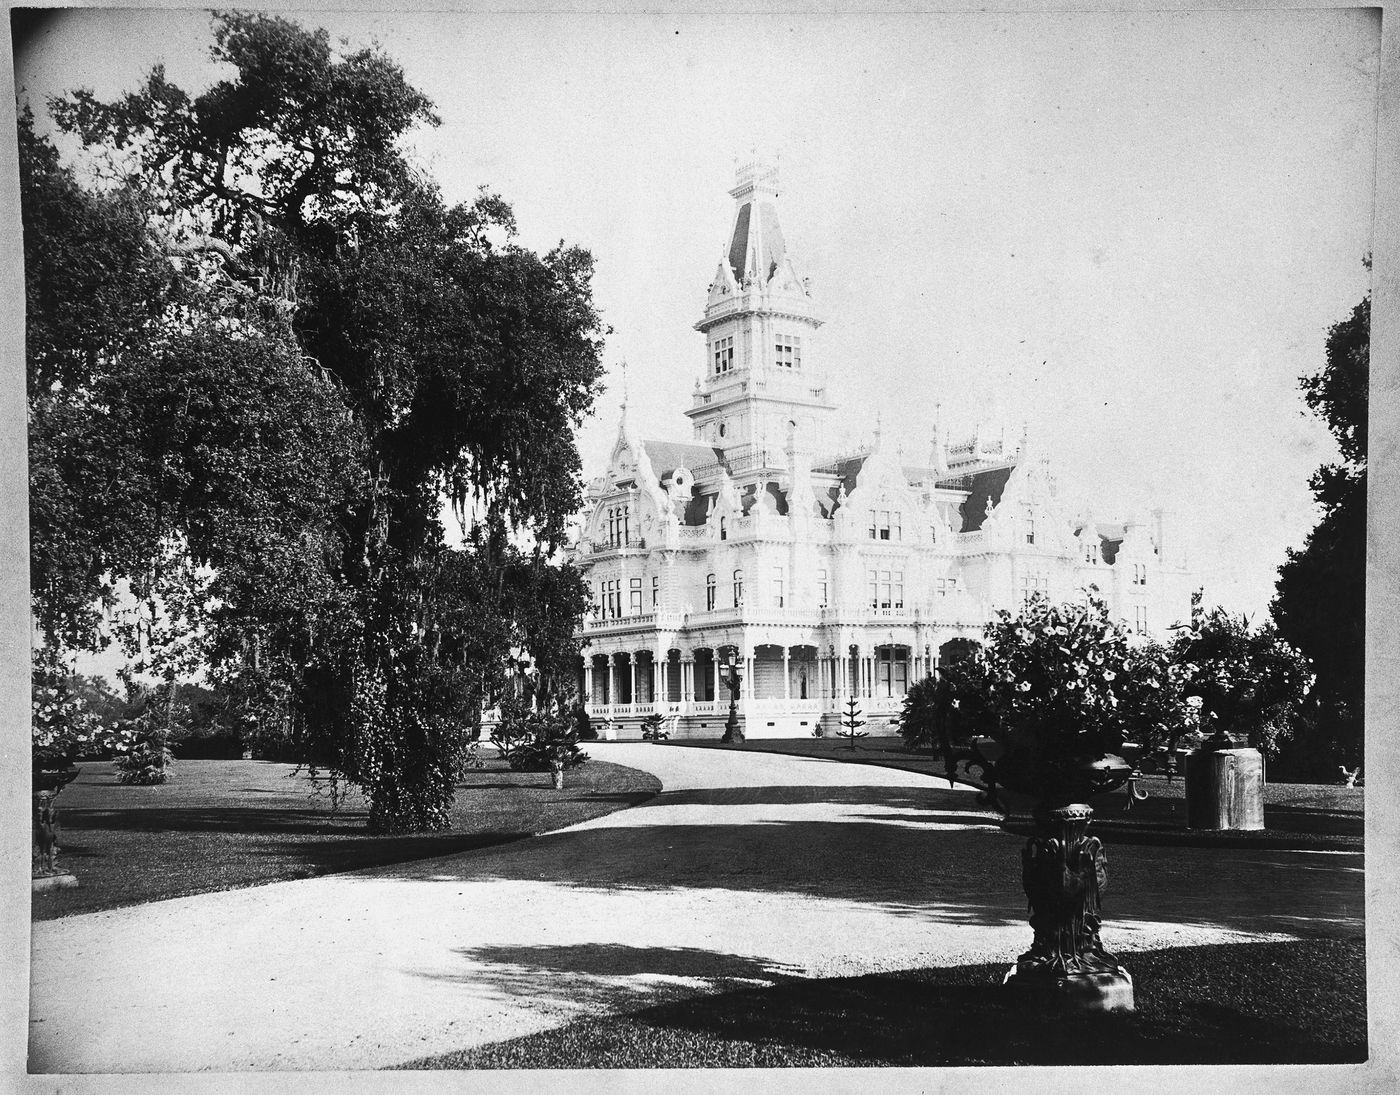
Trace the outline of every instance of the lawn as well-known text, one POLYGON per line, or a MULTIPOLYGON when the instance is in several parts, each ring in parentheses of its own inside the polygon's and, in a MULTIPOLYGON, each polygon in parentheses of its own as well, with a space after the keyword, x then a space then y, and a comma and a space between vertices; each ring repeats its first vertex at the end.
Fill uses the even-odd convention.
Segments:
MULTIPOLYGON (((1365 788, 1335 785, 1266 783, 1264 787, 1265 830, 1260 833, 1192 831, 1185 829, 1185 779, 1155 775, 1145 777, 1139 785, 1149 796, 1128 808, 1126 792, 1121 790, 1094 800, 1096 832, 1108 842, 1149 843, 1162 839, 1210 844, 1225 842, 1262 846, 1281 843, 1289 847, 1360 851, 1363 846, 1365 788)), ((714 740, 671 740, 662 744, 678 747, 708 748, 775 753, 897 768, 945 778, 945 761, 931 752, 909 752, 900 736, 872 736, 856 740, 854 751, 847 740, 832 738, 753 739, 740 744, 727 744, 714 740)))
POLYGON ((1063 1018, 1017 1008, 1000 989, 1006 963, 828 979, 794 979, 769 987, 694 997, 623 1015, 579 1021, 551 1031, 405 1064, 406 1069, 774 1067, 867 1066, 926 1067, 988 1065, 1334 1063, 1366 1060, 1365 952, 1361 941, 1320 940, 1185 947, 1122 956, 1135 980, 1137 1012, 1063 1018))
POLYGON ((372 836, 366 830, 367 806, 356 791, 337 807, 291 764, 246 760, 178 760, 172 781, 164 786, 139 787, 117 784, 111 762, 80 762, 81 775, 59 794, 59 864, 79 877, 80 887, 34 894, 33 918, 45 919, 194 894, 331 873, 465 851, 563 827, 642 802, 660 791, 659 781, 644 772, 595 759, 568 772, 565 791, 553 791, 548 773, 516 773, 494 758, 459 782, 449 832, 400 836, 372 836))

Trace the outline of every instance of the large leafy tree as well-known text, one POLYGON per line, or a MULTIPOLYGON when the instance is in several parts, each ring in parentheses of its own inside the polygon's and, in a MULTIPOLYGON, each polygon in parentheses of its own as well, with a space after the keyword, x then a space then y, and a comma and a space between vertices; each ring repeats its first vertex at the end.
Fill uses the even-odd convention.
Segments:
MULTIPOLYGON (((256 394, 234 385, 223 403, 207 388, 197 427, 169 432, 162 455, 181 454, 172 483, 183 555, 219 575, 219 594, 203 598, 213 657, 251 722, 288 728, 311 756, 370 792, 372 826, 383 831, 443 826, 474 713, 499 695, 505 652, 527 631, 560 658, 578 606, 574 579, 548 563, 579 498, 579 458, 571 435, 597 393, 601 330, 591 299, 589 255, 565 246, 542 256, 515 245, 512 212, 493 194, 453 207, 405 156, 401 142, 412 126, 436 122, 430 102, 407 83, 400 68, 376 50, 338 51, 325 33, 262 15, 219 15, 211 54, 233 74, 192 98, 157 70, 135 91, 107 104, 82 90, 51 106, 60 124, 123 165, 153 193, 163 250, 212 273, 200 283, 237 322, 220 326, 225 342, 276 336, 285 354, 253 352, 264 367, 286 364, 285 400, 334 410, 337 421, 304 432, 291 414, 296 437, 333 437, 342 476, 303 507, 261 506, 243 484, 260 481, 203 440, 231 421, 262 439, 271 428, 256 394), (449 548, 441 518, 444 496, 477 526, 462 548, 449 548), (214 531, 246 549, 215 554, 206 546, 214 531), (292 391, 292 379, 333 392, 332 402, 292 391), (519 542, 535 551, 522 571, 519 542)), ((157 407, 187 379, 219 369, 218 340, 191 346, 151 395, 157 407)))
POLYGON ((1323 514, 1301 549, 1291 549, 1280 569, 1271 610, 1280 635, 1308 657, 1316 674, 1312 709, 1296 745, 1309 755, 1299 761, 1330 775, 1337 763, 1357 764, 1361 760, 1364 726, 1367 399, 1369 371, 1370 297, 1357 304, 1349 317, 1331 327, 1327 338, 1325 367, 1300 381, 1306 404, 1326 422, 1338 444, 1340 460, 1320 467, 1309 484, 1323 514))

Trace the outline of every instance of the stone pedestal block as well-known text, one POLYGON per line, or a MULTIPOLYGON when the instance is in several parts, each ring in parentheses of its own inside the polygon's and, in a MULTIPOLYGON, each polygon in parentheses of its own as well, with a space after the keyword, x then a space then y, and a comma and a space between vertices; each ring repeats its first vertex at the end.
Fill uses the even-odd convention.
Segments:
POLYGON ((1216 750, 1197 750, 1188 755, 1186 762, 1186 800, 1188 828, 1218 830, 1263 830, 1263 760, 1258 750, 1251 748, 1232 748, 1216 750))
POLYGON ((1135 1010, 1134 986, 1130 975, 1122 966, 1110 971, 1053 976, 1044 971, 1028 972, 1014 965, 1004 979, 1004 985, 1011 994, 1025 1006, 1039 1010, 1064 1013, 1079 1013, 1135 1010))

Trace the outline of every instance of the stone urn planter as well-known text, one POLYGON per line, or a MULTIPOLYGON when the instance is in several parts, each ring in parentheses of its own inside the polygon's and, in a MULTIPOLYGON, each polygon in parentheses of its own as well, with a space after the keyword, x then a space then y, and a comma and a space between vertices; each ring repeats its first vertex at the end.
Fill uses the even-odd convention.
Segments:
POLYGON ((1021 853, 1021 883, 1029 905, 1032 942, 1003 978, 1008 992, 1045 1010, 1076 1012, 1132 1010, 1135 1005, 1132 978, 1101 941, 1102 901, 1109 880, 1103 843, 1090 831, 1093 799, 1127 784, 1135 769, 1121 754, 1126 723, 1122 708, 1134 670, 1127 634, 1110 616, 1102 599, 1089 592, 1083 602, 1056 605, 1038 597, 1027 600, 1017 617, 1005 609, 985 628, 982 650, 951 665, 939 682, 933 715, 949 763, 949 776, 985 786, 979 802, 1004 810, 1008 815, 1005 828, 1028 836, 1021 853), (952 733, 960 727, 966 735, 959 746, 952 733))
POLYGON ((1132 1010, 1135 1006, 1132 977, 1100 941, 1101 899, 1107 887, 1107 860, 1101 840, 1088 832, 1093 815, 1090 799, 1123 786, 1134 769, 1119 755, 1104 753, 1054 759, 1035 749, 999 751, 982 743, 980 760, 992 800, 1018 814, 1028 806, 1033 830, 1022 850, 1022 883, 1029 905, 1033 941, 1030 949, 1021 955, 1003 980, 1006 987, 1031 1002, 1057 1010, 1082 1011, 1132 1010))

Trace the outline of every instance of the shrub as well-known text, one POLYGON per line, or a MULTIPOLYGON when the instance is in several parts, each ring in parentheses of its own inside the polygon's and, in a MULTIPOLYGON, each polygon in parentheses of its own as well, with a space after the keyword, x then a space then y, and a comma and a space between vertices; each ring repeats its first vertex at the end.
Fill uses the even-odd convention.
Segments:
POLYGON ((655 741, 669 738, 669 733, 662 729, 664 718, 661 714, 654 712, 643 719, 641 726, 643 739, 655 741))
POLYGON ((544 713, 533 712, 525 715, 523 740, 513 748, 507 761, 512 770, 528 772, 550 772, 577 767, 590 758, 578 747, 576 734, 568 719, 544 713))
POLYGON ((114 762, 119 783, 130 785, 155 785, 167 783, 172 773, 174 758, 172 752, 159 737, 137 740, 128 750, 117 757, 114 762))

